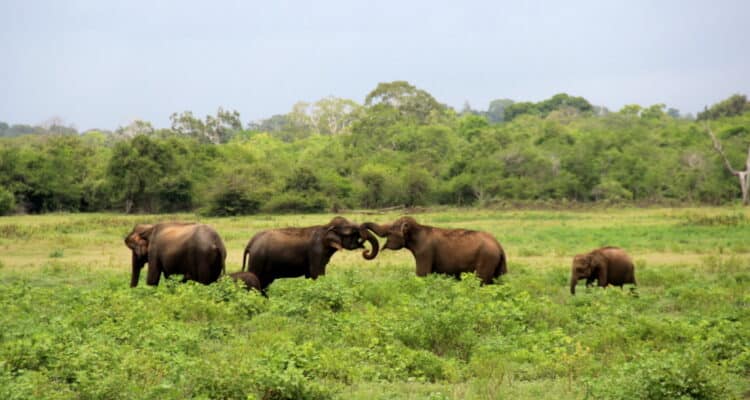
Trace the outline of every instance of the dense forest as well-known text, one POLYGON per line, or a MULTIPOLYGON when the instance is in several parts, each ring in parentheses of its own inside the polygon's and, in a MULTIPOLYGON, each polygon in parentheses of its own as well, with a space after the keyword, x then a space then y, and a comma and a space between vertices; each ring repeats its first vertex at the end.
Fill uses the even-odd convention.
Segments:
POLYGON ((750 140, 750 106, 745 95, 734 95, 692 117, 661 104, 645 107, 630 104, 615 113, 581 98, 561 93, 541 102, 516 102, 506 99, 494 100, 486 111, 473 110, 467 103, 460 112, 440 103, 432 95, 402 80, 378 85, 361 103, 331 96, 312 103, 298 102, 289 113, 244 125, 236 111, 222 109, 202 119, 188 111, 171 115, 170 129, 155 129, 148 121, 136 121, 113 132, 93 130, 80 133, 57 119, 40 126, 0 124, 0 215, 16 212, 83 211, 165 212, 195 210, 211 215, 250 214, 260 212, 297 212, 397 206, 525 204, 556 205, 561 203, 620 202, 674 204, 697 203, 719 204, 738 200, 741 186, 725 165, 744 166, 750 140), (715 133, 726 154, 726 162, 713 146, 708 129, 715 133))

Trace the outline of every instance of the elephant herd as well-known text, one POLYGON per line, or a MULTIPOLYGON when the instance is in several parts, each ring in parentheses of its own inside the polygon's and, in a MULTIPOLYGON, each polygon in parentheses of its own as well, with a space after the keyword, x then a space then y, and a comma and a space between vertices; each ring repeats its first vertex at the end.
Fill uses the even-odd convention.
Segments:
MULTIPOLYGON (((266 288, 276 279, 302 276, 314 279, 325 274, 326 265, 337 250, 365 249, 361 255, 370 261, 379 254, 379 243, 375 235, 386 238, 384 248, 392 250, 408 249, 416 259, 416 276, 425 276, 431 273, 448 274, 460 279, 461 273, 474 272, 483 284, 492 284, 496 278, 508 272, 506 254, 498 241, 488 232, 460 229, 446 229, 419 224, 413 217, 404 216, 389 224, 364 223, 358 225, 338 215, 325 225, 296 228, 283 228, 261 231, 251 238, 244 250, 241 271, 229 274, 230 278, 243 281, 248 289, 257 289, 265 295, 266 288), (371 250, 365 248, 364 242, 370 243, 371 250)), ((137 224, 125 239, 125 244, 132 252, 131 288, 137 286, 142 268, 148 263, 146 284, 158 285, 161 276, 181 274, 184 281, 191 280, 206 284, 214 282, 225 272, 226 249, 218 233, 206 224, 168 222, 155 224, 137 224)), ((574 257, 571 270, 570 291, 574 295, 578 280, 586 279, 587 287, 596 281, 598 286, 635 284, 633 261, 623 250, 615 247, 604 247, 574 257)))

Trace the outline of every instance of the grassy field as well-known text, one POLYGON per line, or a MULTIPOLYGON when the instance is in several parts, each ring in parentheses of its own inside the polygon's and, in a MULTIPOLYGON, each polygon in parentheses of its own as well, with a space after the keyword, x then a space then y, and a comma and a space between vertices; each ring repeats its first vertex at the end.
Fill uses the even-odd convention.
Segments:
MULTIPOLYGON (((226 280, 210 286, 165 281, 157 288, 129 288, 130 255, 122 240, 135 223, 165 220, 199 220, 213 226, 222 235, 228 251, 227 271, 239 270, 244 246, 254 233, 269 228, 326 223, 333 215, 262 216, 212 219, 188 215, 130 216, 102 214, 75 214, 0 217, 0 399, 266 398, 271 399, 449 399, 718 398, 750 397, 750 210, 733 208, 562 210, 558 211, 444 210, 413 215, 423 224, 487 230, 497 237, 508 253, 509 273, 496 285, 482 287, 469 275, 460 281, 438 276, 415 278, 413 257, 406 251, 384 251, 373 261, 364 261, 359 252, 338 252, 327 267, 328 275, 316 281, 300 279, 278 280, 269 288, 269 299, 244 291, 226 280), (567 283, 572 255, 604 245, 618 245, 629 251, 636 263, 637 290, 584 288, 581 282, 576 296, 570 296, 567 283)), ((345 214, 351 221, 389 222, 400 214, 369 215, 345 214)))

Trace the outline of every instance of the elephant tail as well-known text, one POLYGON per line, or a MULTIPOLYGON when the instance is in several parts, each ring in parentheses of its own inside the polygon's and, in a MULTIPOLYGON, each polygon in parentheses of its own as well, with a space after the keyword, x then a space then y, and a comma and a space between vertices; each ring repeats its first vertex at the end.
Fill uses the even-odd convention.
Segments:
POLYGON ((212 249, 215 253, 215 263, 214 265, 218 267, 219 273, 219 277, 226 274, 225 262, 226 256, 226 251, 221 243, 220 245, 213 245, 212 249))
POLYGON ((225 251, 220 250, 222 249, 217 249, 218 253, 218 255, 220 258, 222 275, 226 275, 226 261, 225 259, 226 255, 225 251))
MULTIPOLYGON (((245 248, 243 255, 242 269, 240 270, 244 272, 246 267, 246 262, 250 251, 249 250, 249 246, 245 248)), ((248 264, 248 268, 249 270, 249 266, 248 264)))
POLYGON ((250 265, 251 261, 250 254, 251 250, 254 246, 255 242, 261 240, 260 238, 264 237, 267 231, 262 231, 253 236, 250 240, 246 246, 243 254, 242 271, 244 272, 247 265, 247 271, 250 271, 250 265))
POLYGON ((506 256, 504 252, 505 251, 501 251, 500 258, 497 266, 495 270, 495 275, 494 277, 496 278, 502 275, 507 274, 508 270, 507 269, 507 263, 506 256))

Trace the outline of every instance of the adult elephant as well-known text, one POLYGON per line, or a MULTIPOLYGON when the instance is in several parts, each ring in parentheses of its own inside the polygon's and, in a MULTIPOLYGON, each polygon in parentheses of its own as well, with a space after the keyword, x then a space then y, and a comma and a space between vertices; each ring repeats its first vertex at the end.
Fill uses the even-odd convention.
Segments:
POLYGON ((613 285, 622 287, 625 284, 636 284, 634 273, 634 265, 631 259, 623 249, 616 247, 603 247, 584 254, 579 254, 574 257, 571 270, 570 291, 572 295, 575 295, 575 290, 578 280, 586 278, 586 285, 589 286, 595 281, 599 282, 597 286, 604 287, 608 285, 613 285))
POLYGON ((364 258, 370 260, 377 256, 379 245, 377 239, 366 230, 342 217, 335 217, 328 224, 298 228, 286 228, 263 231, 256 234, 248 243, 243 254, 242 272, 246 269, 254 273, 260 281, 261 287, 264 291, 276 278, 296 277, 303 276, 314 279, 325 274, 326 265, 337 250, 364 248, 363 241, 368 241, 372 247, 371 251, 366 250, 362 253, 364 258))
POLYGON ((425 276, 430 273, 450 274, 460 279, 461 272, 475 272, 484 284, 491 284, 495 278, 507 273, 506 255, 500 243, 491 235, 485 232, 461 229, 445 229, 418 224, 413 217, 402 217, 393 223, 385 225, 379 225, 368 221, 362 225, 379 236, 388 238, 383 248, 397 250, 405 248, 411 251, 416 260, 416 276, 425 276))
POLYGON ((137 287, 141 269, 148 262, 147 285, 158 285, 162 273, 167 277, 174 274, 182 274, 185 280, 192 280, 207 284, 215 282, 223 272, 225 268, 226 250, 221 238, 215 230, 205 224, 169 222, 165 223, 136 225, 133 230, 125 239, 126 246, 132 250, 132 264, 131 287, 137 287))

